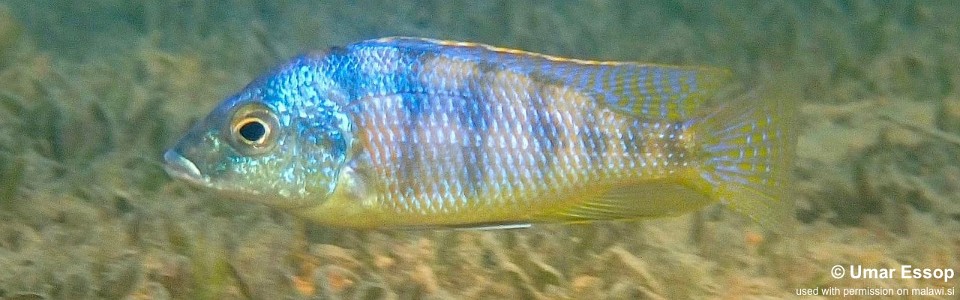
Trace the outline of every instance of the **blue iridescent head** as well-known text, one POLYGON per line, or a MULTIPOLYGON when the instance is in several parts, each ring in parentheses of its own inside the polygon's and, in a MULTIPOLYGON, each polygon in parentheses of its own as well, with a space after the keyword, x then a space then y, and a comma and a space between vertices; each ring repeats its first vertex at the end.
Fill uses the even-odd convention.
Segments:
POLYGON ((332 193, 352 142, 352 124, 341 109, 342 95, 323 75, 323 57, 308 56, 299 58, 247 86, 244 90, 220 103, 214 110, 185 134, 164 156, 166 170, 172 176, 200 186, 213 189, 229 196, 289 208, 314 204, 327 198, 332 193))

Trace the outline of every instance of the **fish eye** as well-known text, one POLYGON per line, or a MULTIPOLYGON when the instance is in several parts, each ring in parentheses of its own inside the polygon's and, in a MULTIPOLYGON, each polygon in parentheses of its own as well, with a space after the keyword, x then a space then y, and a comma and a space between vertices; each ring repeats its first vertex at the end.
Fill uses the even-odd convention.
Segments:
POLYGON ((270 150, 274 146, 277 137, 278 121, 276 115, 268 108, 260 104, 252 103, 240 107, 235 110, 230 125, 230 140, 233 147, 240 152, 246 155, 255 155, 264 153, 270 150))
POLYGON ((249 143, 261 143, 268 132, 267 133, 267 128, 263 121, 255 118, 251 118, 241 122, 238 129, 238 133, 243 140, 249 143))

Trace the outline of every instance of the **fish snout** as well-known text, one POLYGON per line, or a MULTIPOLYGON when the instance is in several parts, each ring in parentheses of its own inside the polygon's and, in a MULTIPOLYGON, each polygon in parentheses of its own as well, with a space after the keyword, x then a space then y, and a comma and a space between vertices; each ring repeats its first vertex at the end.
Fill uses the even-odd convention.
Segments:
POLYGON ((204 182, 203 177, 194 163, 173 149, 169 149, 163 154, 164 164, 164 169, 169 176, 195 184, 201 184, 204 182))

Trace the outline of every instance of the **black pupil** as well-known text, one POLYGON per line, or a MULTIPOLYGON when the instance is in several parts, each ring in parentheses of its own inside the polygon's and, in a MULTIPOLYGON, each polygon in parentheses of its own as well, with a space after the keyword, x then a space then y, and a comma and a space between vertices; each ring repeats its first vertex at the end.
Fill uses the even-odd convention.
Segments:
POLYGON ((239 133, 241 137, 248 141, 252 142, 256 142, 263 138, 266 132, 264 124, 258 121, 251 121, 242 125, 239 129, 239 133))

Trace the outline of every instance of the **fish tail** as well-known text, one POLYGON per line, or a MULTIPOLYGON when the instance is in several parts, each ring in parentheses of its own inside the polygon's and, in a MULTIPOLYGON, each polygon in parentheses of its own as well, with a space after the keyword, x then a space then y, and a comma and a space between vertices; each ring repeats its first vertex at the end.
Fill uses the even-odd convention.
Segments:
POLYGON ((777 97, 768 91, 755 91, 715 107, 710 113, 699 119, 700 123, 691 127, 700 144, 701 167, 698 174, 712 198, 728 205, 736 211, 753 219, 766 228, 777 228, 788 216, 791 199, 785 199, 788 195, 795 143, 794 133, 796 109, 789 97, 777 97), (761 93, 772 97, 765 99, 759 97, 761 93))

